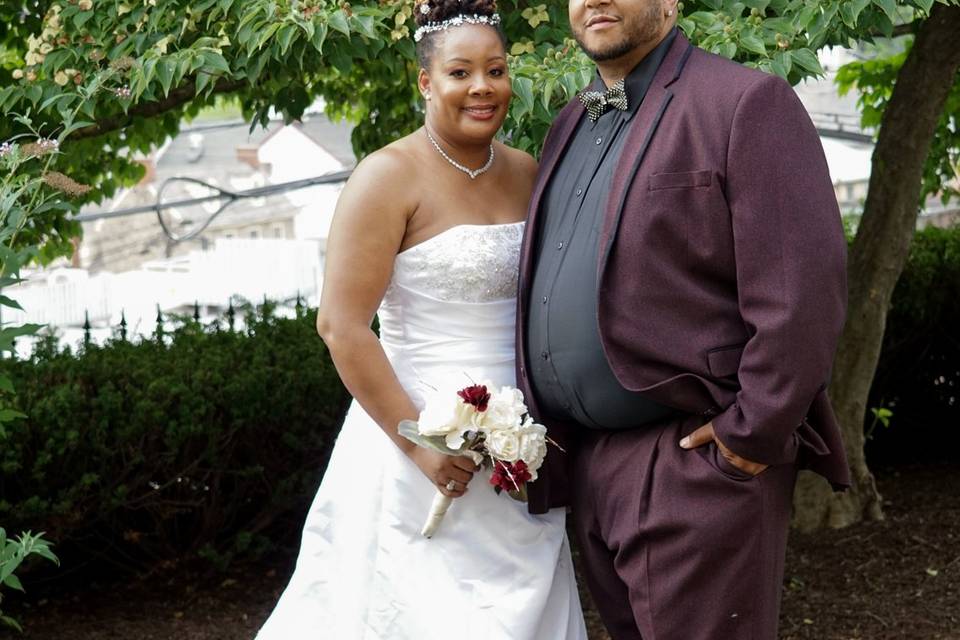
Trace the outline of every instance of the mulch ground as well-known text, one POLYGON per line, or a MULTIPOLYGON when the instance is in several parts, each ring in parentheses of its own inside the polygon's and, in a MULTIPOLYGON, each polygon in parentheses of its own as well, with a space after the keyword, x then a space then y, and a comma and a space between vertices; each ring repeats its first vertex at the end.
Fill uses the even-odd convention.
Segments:
MULTIPOLYGON (((841 530, 792 535, 788 552, 781 622, 781 640, 960 640, 960 466, 937 466, 879 470, 878 482, 885 501, 886 521, 865 523, 841 530)), ((225 574, 197 568, 181 568, 112 585, 91 585, 84 590, 50 597, 31 593, 4 602, 5 609, 26 624, 24 635, 8 634, 28 640, 251 640, 276 600, 292 570, 294 558, 284 557, 234 567, 225 574)), ((607 640, 607 636, 585 599, 592 640, 607 640)))

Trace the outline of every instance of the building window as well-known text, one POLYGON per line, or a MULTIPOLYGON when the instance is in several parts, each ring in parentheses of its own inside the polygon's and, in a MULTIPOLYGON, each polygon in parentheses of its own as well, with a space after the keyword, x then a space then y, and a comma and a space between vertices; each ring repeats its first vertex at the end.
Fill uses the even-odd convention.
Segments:
POLYGON ((251 239, 255 239, 259 237, 259 232, 256 230, 253 230, 249 231, 249 236, 251 239))
POLYGON ((273 234, 274 238, 280 238, 280 239, 284 238, 284 231, 282 227, 280 226, 275 226, 273 230, 273 234))

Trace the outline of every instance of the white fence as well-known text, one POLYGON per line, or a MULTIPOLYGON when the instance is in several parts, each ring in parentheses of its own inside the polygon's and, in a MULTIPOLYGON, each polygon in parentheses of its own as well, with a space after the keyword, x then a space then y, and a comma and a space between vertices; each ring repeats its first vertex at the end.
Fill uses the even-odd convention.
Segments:
POLYGON ((57 269, 33 274, 27 283, 5 289, 3 293, 19 302, 25 311, 3 309, 3 323, 36 323, 58 328, 67 340, 76 334, 88 315, 96 336, 109 335, 109 328, 118 325, 122 312, 132 333, 148 334, 154 331, 158 304, 164 312, 183 312, 197 303, 203 308, 223 309, 232 296, 238 295, 252 301, 293 299, 299 294, 306 304, 315 304, 318 298, 322 271, 322 246, 317 240, 251 239, 218 239, 210 250, 192 252, 186 256, 146 263, 140 269, 121 273, 103 273, 92 275, 81 269, 57 269))

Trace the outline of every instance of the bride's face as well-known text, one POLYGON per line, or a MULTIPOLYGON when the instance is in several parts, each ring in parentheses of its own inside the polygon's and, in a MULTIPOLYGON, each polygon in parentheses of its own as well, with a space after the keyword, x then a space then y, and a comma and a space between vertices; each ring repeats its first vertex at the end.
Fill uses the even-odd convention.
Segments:
POLYGON ((438 34, 429 70, 421 70, 419 81, 421 93, 430 98, 426 101, 428 123, 445 138, 472 143, 487 143, 498 131, 505 118, 512 93, 504 47, 496 31, 487 25, 462 25, 438 34))

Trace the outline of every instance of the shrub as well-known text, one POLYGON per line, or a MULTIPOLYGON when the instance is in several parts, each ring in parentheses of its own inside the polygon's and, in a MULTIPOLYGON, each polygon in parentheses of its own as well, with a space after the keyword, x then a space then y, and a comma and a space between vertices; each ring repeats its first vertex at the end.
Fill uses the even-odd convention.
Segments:
MULTIPOLYGON (((960 226, 948 229, 928 228, 915 235, 907 263, 894 292, 879 363, 867 407, 891 409, 890 428, 877 427, 867 445, 868 460, 877 463, 956 460, 956 453, 960 446, 960 298, 960 226)), ((868 426, 874 417, 868 411, 868 426)))
POLYGON ((249 319, 243 333, 187 321, 167 336, 133 343, 116 338, 103 346, 82 346, 77 354, 46 344, 28 361, 3 363, 17 383, 21 410, 28 416, 8 425, 6 438, 0 444, 0 522, 13 529, 43 529, 58 541, 66 565, 70 556, 104 560, 126 568, 139 568, 201 552, 218 561, 264 549, 278 532, 300 527, 281 527, 281 516, 295 511, 300 517, 318 483, 346 406, 347 395, 314 328, 314 314, 301 314, 295 319, 278 319, 262 313, 249 319))

